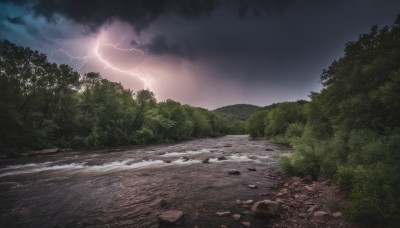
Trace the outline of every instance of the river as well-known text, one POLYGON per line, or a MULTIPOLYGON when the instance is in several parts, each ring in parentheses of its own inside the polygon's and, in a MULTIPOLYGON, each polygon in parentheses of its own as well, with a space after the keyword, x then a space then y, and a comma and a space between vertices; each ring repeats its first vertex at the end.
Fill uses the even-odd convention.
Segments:
POLYGON ((242 221, 249 221, 252 227, 265 227, 268 222, 265 218, 254 217, 248 208, 244 208, 237 204, 237 200, 252 200, 256 201, 268 198, 264 194, 269 192, 271 186, 275 184, 272 180, 264 177, 268 170, 277 166, 277 157, 282 153, 288 152, 290 148, 263 140, 249 140, 247 136, 227 136, 219 138, 192 140, 176 144, 158 145, 113 149, 102 149, 86 151, 68 151, 56 154, 4 159, 0 159, 0 193, 1 197, 0 214, 0 227, 159 227, 156 214, 168 210, 183 210, 185 218, 184 227, 218 227, 222 224, 232 227, 242 227, 229 216, 220 218, 214 214, 219 211, 228 211, 242 214, 242 221), (240 170, 241 175, 228 175, 230 169, 240 170), (255 184, 258 188, 250 189, 247 184, 255 184), (206 158, 210 158, 208 163, 201 163, 206 158), (257 171, 248 171, 251 166, 257 171), (223 156, 228 160, 217 160, 223 156))

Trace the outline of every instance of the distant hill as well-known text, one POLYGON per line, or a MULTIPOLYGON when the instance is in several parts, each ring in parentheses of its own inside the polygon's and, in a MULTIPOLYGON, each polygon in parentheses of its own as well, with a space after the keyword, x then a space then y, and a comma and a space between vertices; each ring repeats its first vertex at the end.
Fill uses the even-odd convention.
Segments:
POLYGON ((261 109, 261 107, 253 105, 247 104, 234 104, 236 105, 231 105, 218 108, 212 111, 220 113, 226 116, 231 117, 235 119, 242 120, 246 120, 247 118, 261 109))

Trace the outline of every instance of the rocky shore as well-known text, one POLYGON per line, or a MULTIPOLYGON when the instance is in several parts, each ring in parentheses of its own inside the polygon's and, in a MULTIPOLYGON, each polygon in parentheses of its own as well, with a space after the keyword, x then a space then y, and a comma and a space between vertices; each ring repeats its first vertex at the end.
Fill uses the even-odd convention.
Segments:
MULTIPOLYGON (((215 216, 223 218, 230 217, 236 222, 237 227, 253 227, 251 223, 245 219, 248 216, 255 216, 268 218, 268 222, 265 227, 279 228, 306 227, 354 228, 358 226, 345 220, 343 213, 348 201, 344 194, 329 180, 319 179, 314 181, 310 175, 303 178, 283 175, 276 169, 270 169, 264 172, 264 177, 276 183, 270 190, 260 194, 266 199, 255 202, 251 200, 242 201, 238 199, 235 203, 239 205, 244 209, 243 213, 235 213, 233 214, 229 211, 219 211, 215 212, 215 216), (248 209, 251 209, 251 215, 247 214, 248 209)), ((168 225, 179 226, 184 225, 184 212, 180 211, 167 211, 157 216, 161 226, 168 225)), ((228 175, 240 175, 240 172, 236 170, 230 170, 228 175)), ((228 228, 229 226, 224 224, 220 224, 220 228, 228 228)), ((257 171, 253 168, 249 167, 248 171, 257 171)), ((247 186, 250 188, 255 188, 258 186, 247 186)))
POLYGON ((269 227, 279 228, 280 227, 341 227, 352 228, 357 226, 345 220, 343 213, 344 208, 347 206, 348 200, 346 197, 331 181, 322 179, 313 180, 311 176, 304 177, 306 178, 282 176, 279 171, 274 170, 270 170, 266 175, 267 178, 277 180, 277 184, 269 195, 270 198, 282 203, 283 207, 282 213, 276 218, 271 220, 269 227))

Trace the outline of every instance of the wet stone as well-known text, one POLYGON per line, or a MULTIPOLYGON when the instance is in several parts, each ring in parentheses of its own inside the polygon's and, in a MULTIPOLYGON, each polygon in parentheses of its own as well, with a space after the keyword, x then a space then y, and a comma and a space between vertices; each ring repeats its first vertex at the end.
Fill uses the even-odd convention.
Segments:
POLYGON ((327 212, 323 211, 317 211, 315 212, 314 213, 315 218, 316 217, 321 217, 326 216, 329 214, 327 212))
POLYGON ((237 170, 231 170, 227 172, 229 173, 227 174, 232 175, 240 175, 240 172, 237 170))
POLYGON ((248 185, 247 184, 248 188, 253 189, 257 189, 258 188, 257 185, 248 185))
POLYGON ((331 215, 335 218, 337 218, 342 217, 342 213, 340 212, 336 212, 331 215))
POLYGON ((158 215, 157 217, 160 223, 170 225, 182 225, 183 223, 183 217, 184 215, 182 211, 167 211, 158 215))
POLYGON ((230 215, 230 211, 225 211, 223 212, 216 212, 215 214, 220 217, 224 217, 230 215))
POLYGON ((310 216, 308 214, 304 213, 299 213, 298 216, 304 219, 308 218, 310 216))
POLYGON ((217 158, 219 162, 220 161, 227 160, 227 158, 223 156, 221 156, 217 158))
POLYGON ((239 221, 241 219, 241 215, 239 214, 235 214, 232 216, 234 221, 239 221))

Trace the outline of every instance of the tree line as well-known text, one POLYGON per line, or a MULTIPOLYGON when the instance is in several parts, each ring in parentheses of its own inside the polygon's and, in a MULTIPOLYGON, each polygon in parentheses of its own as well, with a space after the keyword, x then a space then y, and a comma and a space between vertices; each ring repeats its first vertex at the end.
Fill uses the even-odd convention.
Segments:
POLYGON ((228 120, 219 114, 205 109, 184 105, 170 99, 160 102, 156 101, 154 93, 148 90, 142 90, 135 92, 125 88, 119 83, 112 82, 104 78, 98 73, 91 72, 81 75, 68 66, 63 64, 59 65, 48 61, 46 55, 33 50, 28 47, 19 46, 3 39, 0 44, 0 153, 16 153, 28 150, 37 150, 54 147, 71 148, 129 145, 179 141, 186 139, 202 137, 215 137, 238 131, 234 122, 228 120))
POLYGON ((246 125, 251 137, 255 138, 264 137, 280 142, 291 144, 296 152, 288 156, 283 156, 280 161, 280 168, 285 173, 293 175, 311 175, 315 178, 323 177, 335 180, 340 188, 344 190, 352 200, 347 210, 348 217, 367 226, 378 227, 400 227, 400 221, 400 62, 400 16, 397 20, 392 26, 381 27, 373 26, 369 32, 361 35, 357 41, 346 43, 344 55, 330 65, 328 69, 323 71, 321 78, 323 88, 319 93, 314 92, 310 93, 311 102, 287 102, 270 106, 252 116, 247 120, 246 125))

